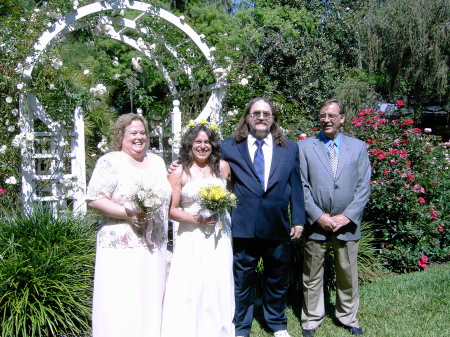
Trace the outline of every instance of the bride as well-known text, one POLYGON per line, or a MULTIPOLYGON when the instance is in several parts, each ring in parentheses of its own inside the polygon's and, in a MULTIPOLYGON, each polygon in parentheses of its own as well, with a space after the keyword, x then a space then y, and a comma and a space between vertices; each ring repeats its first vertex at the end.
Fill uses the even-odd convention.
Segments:
POLYGON ((220 226, 215 224, 220 220, 213 216, 206 218, 199 214, 200 206, 197 200, 200 188, 209 185, 218 185, 229 188, 231 178, 230 167, 226 161, 221 160, 220 135, 205 124, 191 126, 182 138, 179 161, 180 165, 168 176, 173 192, 168 216, 179 223, 174 252, 164 301, 162 335, 164 337, 182 336, 187 337, 217 337, 234 336, 234 328, 232 322, 234 311, 234 285, 232 271, 232 252, 230 218, 229 214, 221 215, 220 226))

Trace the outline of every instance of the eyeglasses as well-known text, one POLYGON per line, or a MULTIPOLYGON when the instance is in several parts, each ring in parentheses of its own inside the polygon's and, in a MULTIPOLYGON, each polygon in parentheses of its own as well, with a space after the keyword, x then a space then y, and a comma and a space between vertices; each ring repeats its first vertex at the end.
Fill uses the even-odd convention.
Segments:
POLYGON ((264 119, 268 120, 272 117, 272 113, 267 111, 255 111, 248 114, 254 119, 256 119, 260 117, 262 113, 264 119))
POLYGON ((319 114, 319 118, 320 120, 324 120, 328 117, 329 120, 332 121, 336 120, 337 117, 341 115, 339 114, 319 114))

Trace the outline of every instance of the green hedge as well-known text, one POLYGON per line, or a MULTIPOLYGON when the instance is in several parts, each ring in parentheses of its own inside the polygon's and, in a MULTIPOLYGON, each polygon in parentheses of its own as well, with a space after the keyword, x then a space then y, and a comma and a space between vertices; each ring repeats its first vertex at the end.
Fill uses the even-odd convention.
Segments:
POLYGON ((79 334, 90 330, 90 324, 94 267, 96 225, 85 217, 63 214, 55 218, 48 209, 36 209, 28 214, 4 214, 0 222, 0 336, 49 336, 79 334))

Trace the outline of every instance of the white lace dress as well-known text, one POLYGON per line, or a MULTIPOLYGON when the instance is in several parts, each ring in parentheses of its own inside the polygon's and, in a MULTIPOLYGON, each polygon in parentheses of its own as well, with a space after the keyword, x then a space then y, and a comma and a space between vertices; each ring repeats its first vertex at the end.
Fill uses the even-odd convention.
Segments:
MULTIPOLYGON (((170 269, 164 304, 162 337, 223 337, 234 336, 234 328, 232 322, 234 311, 234 284, 232 270, 233 259, 231 238, 230 217, 227 213, 222 219, 222 228, 217 227, 212 234, 205 234, 206 226, 202 226, 184 223, 179 224, 174 253, 170 269)), ((191 214, 197 214, 200 208, 199 204, 195 200, 201 187, 211 184, 225 186, 225 180, 217 178, 208 178, 189 182, 182 188, 181 199, 181 206, 183 210, 191 214)))
POLYGON ((97 236, 92 320, 94 337, 141 337, 160 336, 163 299, 166 281, 166 260, 168 209, 171 193, 171 187, 166 176, 166 168, 162 158, 149 152, 147 154, 150 165, 145 169, 136 168, 128 163, 123 152, 111 152, 100 158, 97 163, 88 187, 87 200, 107 198, 121 205, 129 201, 137 186, 145 186, 157 190, 163 203, 157 215, 161 223, 156 225, 151 236, 154 245, 150 246, 142 235, 138 235, 124 220, 103 216, 97 236))

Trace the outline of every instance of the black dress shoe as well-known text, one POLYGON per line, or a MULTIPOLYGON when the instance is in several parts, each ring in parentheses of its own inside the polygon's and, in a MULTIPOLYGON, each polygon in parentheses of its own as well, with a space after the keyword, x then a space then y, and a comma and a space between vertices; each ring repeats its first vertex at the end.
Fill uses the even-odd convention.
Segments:
POLYGON ((349 329, 352 334, 352 335, 356 335, 361 336, 359 335, 364 335, 362 329, 359 327, 349 327, 349 329))
POLYGON ((313 337, 315 330, 316 329, 302 329, 302 335, 305 337, 313 337))

